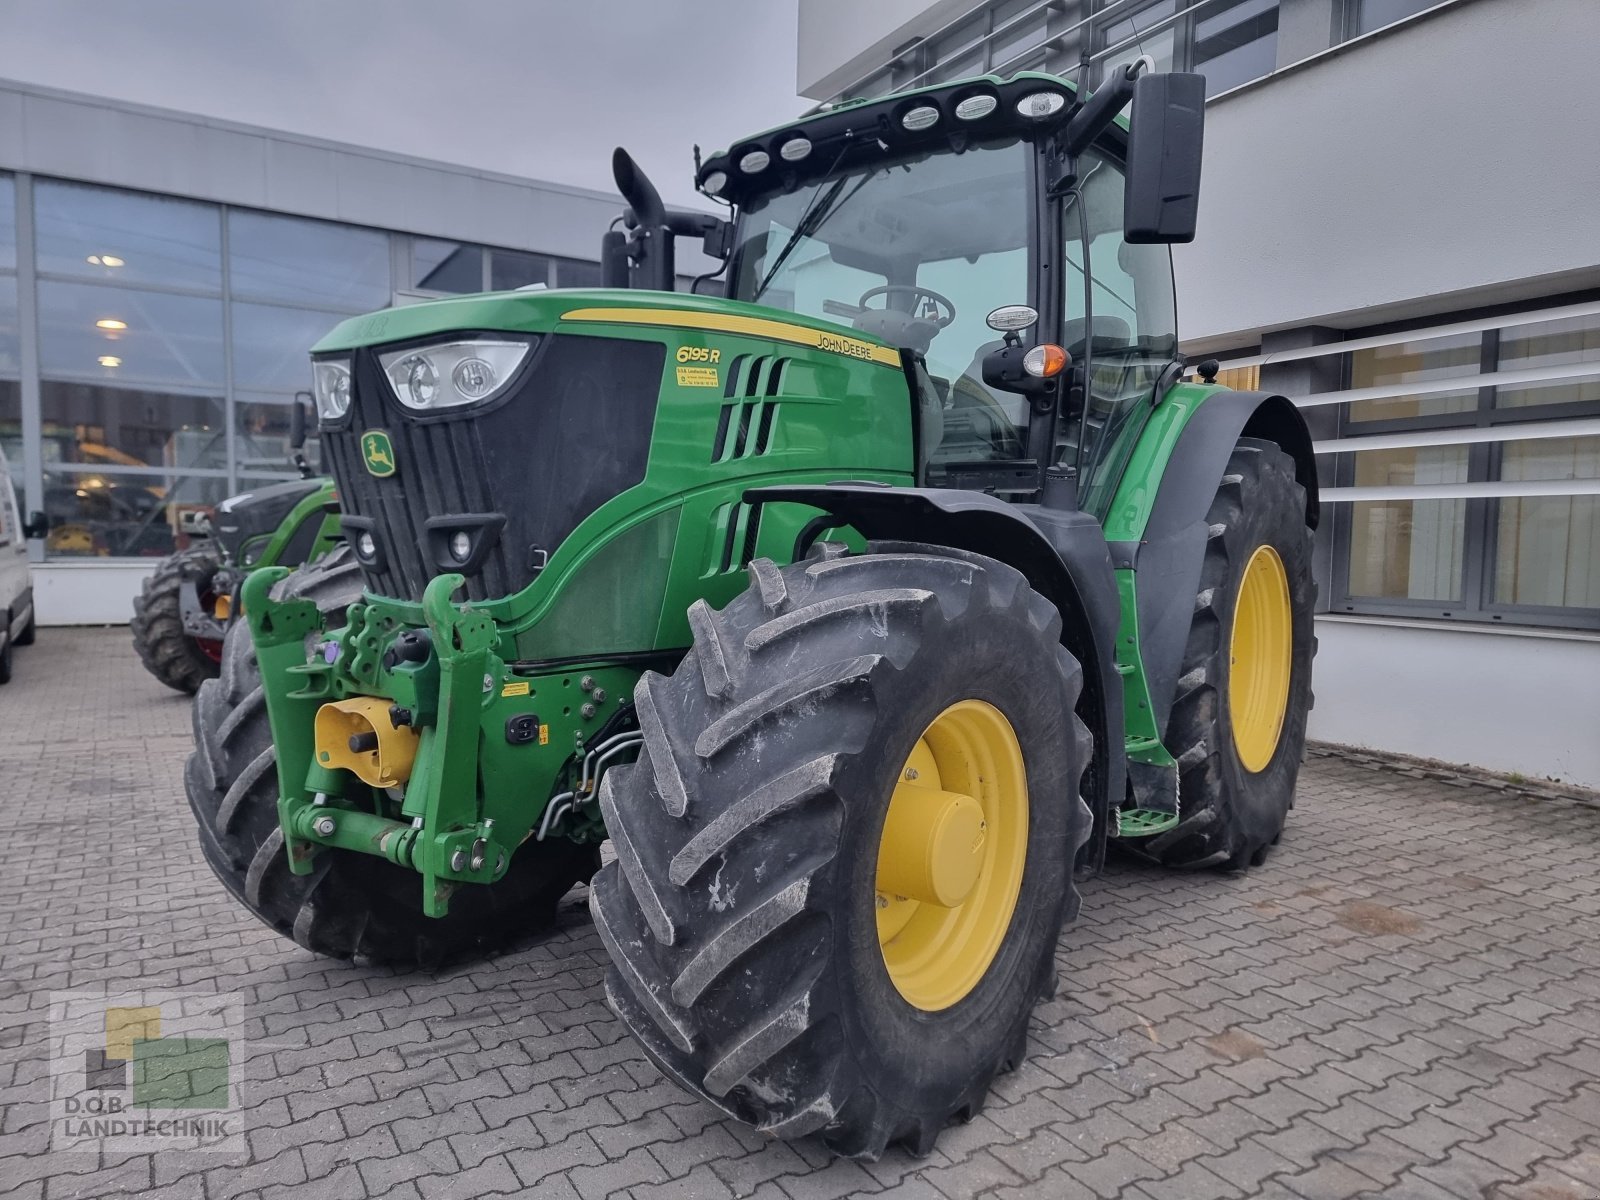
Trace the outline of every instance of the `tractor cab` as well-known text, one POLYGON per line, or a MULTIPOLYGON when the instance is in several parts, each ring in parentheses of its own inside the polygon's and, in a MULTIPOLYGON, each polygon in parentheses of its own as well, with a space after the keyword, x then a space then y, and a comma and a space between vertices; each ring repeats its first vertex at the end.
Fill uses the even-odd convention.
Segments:
MULTIPOLYGON (((1199 180, 1201 82, 1198 77, 1144 74, 1144 60, 1117 71, 1090 103, 1081 105, 1061 79, 1040 74, 970 80, 869 102, 850 103, 741 142, 701 164, 696 183, 705 195, 733 206, 734 220, 707 239, 727 259, 722 287, 728 299, 839 323, 904 351, 917 411, 916 481, 927 486, 969 488, 1023 500, 1040 491, 1049 467, 1077 481, 1087 510, 1102 517, 1162 376, 1177 377, 1176 317, 1168 242, 1191 239, 1199 180), (1132 99, 1137 145, 1117 112, 1132 99)), ((635 281, 649 281, 650 241, 631 243, 635 281)), ((619 172, 619 184, 638 192, 640 177, 632 168, 619 172)), ((687 225, 683 214, 672 214, 664 237, 687 225)))

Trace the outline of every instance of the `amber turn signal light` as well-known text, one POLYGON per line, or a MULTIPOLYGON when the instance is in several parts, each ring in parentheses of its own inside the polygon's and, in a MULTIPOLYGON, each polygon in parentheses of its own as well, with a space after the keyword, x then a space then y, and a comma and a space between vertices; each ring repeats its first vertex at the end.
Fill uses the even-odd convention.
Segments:
POLYGON ((1064 349, 1058 345, 1046 343, 1030 349, 1023 358, 1023 368, 1029 375, 1039 378, 1051 378, 1060 374, 1069 363, 1070 357, 1064 349))

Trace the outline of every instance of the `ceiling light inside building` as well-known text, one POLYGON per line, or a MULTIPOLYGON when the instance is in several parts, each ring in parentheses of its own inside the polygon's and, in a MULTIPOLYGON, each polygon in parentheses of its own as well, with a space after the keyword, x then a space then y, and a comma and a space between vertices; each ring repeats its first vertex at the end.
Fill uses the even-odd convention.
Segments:
POLYGON ((105 255, 88 255, 86 261, 91 265, 111 267, 120 267, 125 265, 125 260, 115 255, 103 254, 105 255))
POLYGON ((112 355, 103 355, 98 357, 98 364, 104 367, 113 368, 122 365, 122 358, 112 355))
POLYGON ((127 323, 122 320, 114 318, 101 318, 95 322, 97 328, 109 331, 121 331, 127 329, 127 323))

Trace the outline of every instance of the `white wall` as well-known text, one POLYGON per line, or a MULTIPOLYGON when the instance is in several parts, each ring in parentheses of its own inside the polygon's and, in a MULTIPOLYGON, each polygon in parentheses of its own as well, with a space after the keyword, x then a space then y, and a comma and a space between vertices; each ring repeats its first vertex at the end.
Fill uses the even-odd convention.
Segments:
POLYGON ((109 560, 67 561, 58 560, 31 567, 37 619, 40 626, 127 624, 132 616, 132 604, 145 578, 151 574, 159 559, 126 561, 109 560))
POLYGON ((1208 105, 1200 225, 1195 243, 1176 248, 1181 330, 1186 348, 1196 352, 1244 345, 1262 330, 1310 324, 1358 325, 1600 284, 1600 152, 1596 151, 1595 47, 1600 46, 1600 4, 1592 0, 1474 0, 1340 49, 1208 105))
POLYGON ((1423 622, 1380 622, 1364 618, 1325 616, 1317 619, 1319 647, 1312 678, 1316 701, 1309 728, 1312 739, 1478 766, 1600 789, 1600 634, 1548 633, 1423 622))

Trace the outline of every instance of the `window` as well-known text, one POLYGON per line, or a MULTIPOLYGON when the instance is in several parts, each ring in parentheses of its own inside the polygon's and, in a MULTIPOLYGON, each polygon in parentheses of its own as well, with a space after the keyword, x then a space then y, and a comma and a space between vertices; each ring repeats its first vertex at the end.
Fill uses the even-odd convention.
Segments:
POLYGON ((1600 437, 1577 435, 1572 420, 1600 416, 1600 315, 1580 314, 1534 322, 1511 315, 1500 328, 1433 336, 1421 329, 1403 340, 1349 354, 1350 401, 1343 417, 1335 485, 1367 489, 1337 521, 1335 611, 1428 615, 1487 622, 1600 626, 1600 437), (1500 387, 1480 376, 1515 371, 1544 372, 1548 377, 1500 387))
POLYGON ((14 183, 9 175, 0 174, 0 270, 14 270, 17 264, 16 253, 16 216, 14 183))
POLYGON ((1087 363, 1087 394, 1083 412, 1059 425, 1057 460, 1077 465, 1083 509, 1103 518, 1141 427, 1156 379, 1177 354, 1173 276, 1166 246, 1126 244, 1122 232, 1124 179, 1120 166, 1091 153, 1081 160, 1082 182, 1064 209, 1067 282, 1065 347, 1075 363, 1087 363))
POLYGON ((38 270, 45 274, 129 284, 151 284, 215 292, 221 290, 220 211, 216 206, 158 196, 40 179, 34 186, 38 270))
POLYGON ((44 474, 45 510, 51 521, 45 547, 52 556, 79 557, 165 557, 176 549, 175 533, 185 513, 217 504, 229 494, 226 476, 199 476, 176 473, 118 474, 80 467, 74 470, 47 469, 44 474))
POLYGON ((1154 59, 1158 70, 1191 70, 1206 76, 1208 97, 1268 74, 1275 68, 1277 55, 1278 0, 1158 0, 1131 13, 1119 8, 1114 19, 1096 26, 1094 45, 1103 56, 1098 62, 1095 80, 1103 80, 1111 68, 1132 62, 1144 54, 1154 59))
POLYGON ((552 261, 544 256, 523 252, 496 250, 491 253, 491 289, 496 291, 509 290, 532 285, 551 285, 552 261))
POLYGON ((238 210, 229 212, 230 287, 233 295, 295 304, 318 305, 364 312, 388 306, 391 296, 389 235, 370 229, 238 210))
POLYGON ((941 481, 950 464, 1021 458, 1027 404, 1020 395, 991 391, 982 379, 982 356, 1001 341, 984 320, 993 307, 1028 302, 1029 148, 1019 141, 1008 145, 848 169, 829 179, 753 201, 741 215, 731 294, 737 299, 786 309, 875 333, 889 343, 924 356, 927 370, 922 440, 930 483, 941 481), (810 236, 795 236, 803 220, 810 236))
POLYGON ((1206 5, 1193 21, 1191 69, 1206 75, 1208 96, 1271 73, 1275 66, 1277 52, 1278 0, 1240 0, 1228 6, 1206 5))
POLYGON ((0 376, 16 376, 20 370, 19 318, 16 280, 14 276, 0 274, 0 376))
POLYGON ((416 290, 455 294, 468 294, 485 290, 484 271, 484 252, 482 247, 416 237, 413 241, 412 285, 416 290))
POLYGON ((38 285, 41 370, 47 375, 84 377, 112 382, 121 380, 221 386, 224 379, 221 303, 215 298, 43 280, 38 285))
POLYGON ((556 287, 565 288, 592 288, 602 286, 602 270, 599 263, 585 260, 555 259, 556 287))
POLYGON ((1353 37, 1368 33, 1394 23, 1436 5, 1441 0, 1358 0, 1353 37))

